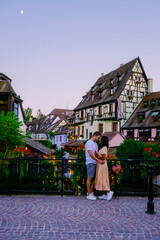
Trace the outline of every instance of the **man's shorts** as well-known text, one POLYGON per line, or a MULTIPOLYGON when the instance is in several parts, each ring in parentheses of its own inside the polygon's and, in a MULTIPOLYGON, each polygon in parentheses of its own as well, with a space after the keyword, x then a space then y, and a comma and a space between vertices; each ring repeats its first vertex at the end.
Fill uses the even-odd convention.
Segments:
POLYGON ((87 171, 87 178, 94 178, 95 177, 96 169, 96 164, 90 163, 86 165, 87 171))

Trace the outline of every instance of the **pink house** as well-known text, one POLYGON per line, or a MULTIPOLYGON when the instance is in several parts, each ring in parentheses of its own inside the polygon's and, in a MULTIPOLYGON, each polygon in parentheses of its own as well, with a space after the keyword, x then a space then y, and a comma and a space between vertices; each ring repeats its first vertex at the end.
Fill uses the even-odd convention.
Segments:
POLYGON ((123 144, 124 138, 119 132, 106 132, 103 134, 103 136, 107 136, 109 140, 109 148, 113 148, 119 146, 122 142, 123 144))
POLYGON ((145 95, 145 96, 134 111, 126 122, 122 127, 123 133, 125 136, 134 138, 134 139, 147 141, 152 141, 160 139, 160 92, 154 92, 150 93, 145 95))

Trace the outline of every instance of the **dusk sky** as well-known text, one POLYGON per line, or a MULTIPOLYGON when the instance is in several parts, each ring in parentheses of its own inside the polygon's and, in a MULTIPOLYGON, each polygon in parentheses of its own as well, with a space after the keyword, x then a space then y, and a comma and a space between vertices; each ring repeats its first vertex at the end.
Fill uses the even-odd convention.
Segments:
POLYGON ((92 86, 102 73, 106 74, 118 67, 121 63, 125 63, 139 56, 145 71, 148 78, 153 78, 153 91, 160 91, 160 0, 70 0, 0 0, 0 28, 1 32, 0 43, 0 71, 13 80, 12 84, 16 92, 23 100, 23 108, 30 107, 34 110, 34 116, 39 108, 43 113, 48 114, 53 108, 66 108, 73 109, 81 101, 82 97, 92 86))

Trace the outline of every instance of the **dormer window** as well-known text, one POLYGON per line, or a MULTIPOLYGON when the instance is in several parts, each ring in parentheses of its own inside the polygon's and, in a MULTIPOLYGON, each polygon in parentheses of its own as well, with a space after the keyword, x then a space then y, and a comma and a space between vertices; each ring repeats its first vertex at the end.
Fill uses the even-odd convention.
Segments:
POLYGON ((138 113, 137 118, 138 116, 138 121, 141 122, 145 119, 145 112, 141 112, 143 113, 138 113))

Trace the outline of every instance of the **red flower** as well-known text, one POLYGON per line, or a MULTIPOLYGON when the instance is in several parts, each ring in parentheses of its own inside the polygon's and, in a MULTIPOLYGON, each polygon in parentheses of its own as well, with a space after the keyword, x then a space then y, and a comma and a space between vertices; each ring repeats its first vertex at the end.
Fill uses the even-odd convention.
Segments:
POLYGON ((152 152, 152 155, 156 154, 156 152, 152 152))

